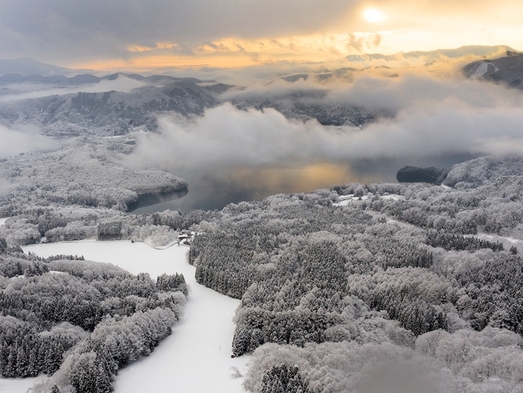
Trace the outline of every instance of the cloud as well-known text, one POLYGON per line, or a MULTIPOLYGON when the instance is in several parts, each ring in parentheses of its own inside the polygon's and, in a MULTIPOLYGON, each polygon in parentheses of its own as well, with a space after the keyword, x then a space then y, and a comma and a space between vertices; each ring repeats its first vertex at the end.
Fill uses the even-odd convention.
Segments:
POLYGON ((6 102, 34 98, 45 97, 53 95, 58 95, 75 94, 80 92, 93 93, 112 91, 130 92, 133 89, 145 86, 145 83, 120 75, 115 80, 102 80, 99 82, 94 84, 71 87, 64 87, 60 88, 54 87, 49 87, 43 84, 38 85, 22 83, 4 86, 12 91, 17 92, 14 94, 10 94, 0 95, 0 102, 6 102))
POLYGON ((0 145, 0 159, 5 159, 23 153, 52 150, 59 147, 59 143, 47 137, 38 134, 34 129, 27 127, 23 129, 13 130, 0 125, 0 139, 2 142, 0 145))
POLYGON ((365 50, 370 50, 374 49, 380 45, 382 38, 380 34, 359 35, 359 36, 353 33, 348 34, 348 38, 346 44, 346 48, 354 50, 357 52, 365 52, 365 50))
POLYGON ((125 56, 128 46, 149 47, 156 42, 169 42, 198 44, 226 37, 259 38, 316 32, 331 24, 339 24, 358 0, 291 0, 285 1, 271 0, 259 1, 225 0, 218 1, 202 0, 181 1, 177 0, 130 1, 125 0, 76 2, 65 0, 49 0, 44 2, 37 0, 5 0, 2 4, 2 12, 0 16, 0 31, 5 39, 0 44, 0 52, 5 53, 22 53, 30 51, 44 57, 46 52, 54 56, 58 54, 64 57, 88 58, 92 54, 107 56, 125 56))
POLYGON ((512 89, 508 89, 503 86, 466 80, 461 77, 454 76, 450 78, 437 78, 424 74, 418 74, 411 73, 398 78, 381 78, 364 75, 356 79, 354 84, 331 90, 326 99, 327 102, 364 107, 371 110, 386 109, 396 111, 415 106, 429 108, 450 101, 477 108, 494 107, 509 107, 514 108, 523 105, 523 97, 520 91, 512 89))
MULTIPOLYGON (((410 76, 397 81, 386 80, 379 78, 365 78, 348 87, 330 93, 325 99, 345 105, 359 104, 370 109, 390 108, 396 112, 396 117, 371 124, 361 130, 347 127, 324 127, 315 121, 301 122, 287 119, 274 109, 240 111, 228 103, 207 111, 203 117, 184 123, 166 118, 159 119, 160 133, 146 135, 138 141, 136 151, 128 159, 135 165, 166 170, 186 178, 193 196, 208 207, 210 198, 226 201, 257 198, 276 192, 290 192, 310 190, 350 181, 371 181, 392 180, 390 168, 383 169, 385 163, 394 163, 392 175, 402 166, 410 164, 438 165, 443 159, 454 159, 508 151, 523 152, 523 137, 521 131, 523 114, 520 110, 523 98, 522 93, 491 84, 463 81, 442 81, 426 77, 410 76)), ((266 95, 272 94, 268 85, 266 95)))
MULTIPOLYGON (((421 49, 435 42, 462 43, 465 36, 469 43, 481 44, 477 36, 486 41, 490 35, 497 42, 512 45, 522 42, 518 35, 521 30, 519 16, 523 10, 521 1, 509 0, 502 2, 491 0, 475 1, 472 8, 468 2, 449 1, 375 0, 371 4, 364 0, 267 0, 263 1, 241 0, 151 0, 74 1, 64 0, 3 0, 0 16, 0 53, 7 57, 32 57, 42 61, 75 64, 106 60, 130 60, 149 55, 153 52, 186 54, 208 43, 228 39, 248 40, 273 39, 297 36, 342 34, 421 28, 425 31, 439 31, 446 40, 428 41, 433 36, 413 33, 423 40, 421 49), (363 20, 362 11, 370 5, 380 9, 391 17, 386 22, 373 24, 363 20), (486 34, 480 34, 479 29, 489 29, 486 34)), ((363 46, 359 39, 353 39, 350 48, 369 49, 380 44, 382 36, 378 35, 363 46)), ((397 42, 385 37, 381 46, 390 51, 390 44, 394 43, 394 51, 398 51, 397 42)), ((399 38, 407 45, 412 41, 421 44, 411 36, 399 38)), ((328 47, 332 53, 336 47, 328 47)), ((130 61, 126 65, 132 66, 134 62, 130 61)))

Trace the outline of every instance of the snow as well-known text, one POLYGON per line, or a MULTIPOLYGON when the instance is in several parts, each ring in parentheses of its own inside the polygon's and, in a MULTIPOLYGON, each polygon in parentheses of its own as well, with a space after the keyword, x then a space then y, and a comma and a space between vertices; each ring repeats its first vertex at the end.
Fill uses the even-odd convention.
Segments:
POLYGON ((476 235, 471 235, 479 239, 486 240, 493 242, 499 242, 503 243, 505 250, 509 250, 511 246, 516 246, 519 252, 523 252, 523 240, 511 237, 507 237, 496 235, 491 235, 484 233, 479 233, 476 235))
POLYGON ((46 378, 41 376, 36 378, 14 379, 6 379, 0 378, 0 393, 25 393, 30 388, 37 383, 46 378))
POLYGON ((5 223, 7 219, 8 218, 0 218, 0 226, 5 225, 5 223))
POLYGON ((482 77, 488 73, 489 71, 489 66, 493 67, 494 69, 493 73, 499 71, 499 68, 493 64, 489 62, 482 62, 475 68, 474 73, 470 75, 470 79, 477 79, 482 77))
POLYGON ((400 200, 404 200, 405 198, 404 196, 396 194, 387 194, 380 197, 385 200, 392 200, 396 201, 400 200))
POLYGON ((348 195, 343 195, 339 196, 339 202, 333 203, 334 206, 346 206, 353 201, 364 200, 370 199, 365 195, 366 196, 357 197, 353 195, 355 194, 350 194, 348 195))
MULTIPOLYGON (((362 197, 357 197, 352 194, 348 195, 343 195, 339 196, 339 202, 333 203, 333 206, 346 206, 350 203, 356 201, 363 201, 368 200, 371 198, 367 195, 361 196, 362 197)), ((405 199, 405 197, 401 195, 393 194, 385 194, 387 195, 382 195, 381 198, 387 200, 396 200, 394 201, 405 199)))
POLYGON ((473 74, 471 76, 470 74, 470 79, 477 79, 485 75, 488 71, 488 67, 489 63, 485 62, 481 62, 476 68, 473 74))
POLYGON ((163 341, 151 355, 119 371, 115 384, 115 393, 141 393, 147 391, 158 393, 177 391, 202 393, 211 392, 245 392, 242 387, 243 377, 233 378, 238 372, 245 376, 248 357, 231 358, 231 344, 234 331, 233 316, 240 301, 220 294, 196 283, 194 277, 195 268, 187 263, 188 248, 183 246, 175 246, 165 249, 155 249, 144 243, 132 243, 128 241, 117 241, 103 242, 91 240, 76 242, 66 242, 35 245, 24 247, 24 251, 30 251, 40 256, 45 257, 58 254, 83 255, 86 260, 113 263, 135 274, 142 272, 148 272, 153 279, 163 273, 183 273, 190 288, 189 299, 185 307, 185 314, 173 329, 173 334, 163 341))

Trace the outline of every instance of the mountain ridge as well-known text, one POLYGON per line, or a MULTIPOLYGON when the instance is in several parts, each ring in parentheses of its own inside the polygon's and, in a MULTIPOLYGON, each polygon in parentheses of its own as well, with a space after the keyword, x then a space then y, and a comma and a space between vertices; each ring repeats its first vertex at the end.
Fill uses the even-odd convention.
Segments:
POLYGON ((504 84, 508 86, 522 90, 523 88, 523 53, 507 50, 504 56, 492 59, 476 61, 468 64, 462 68, 461 72, 466 77, 470 79, 475 79, 504 84))

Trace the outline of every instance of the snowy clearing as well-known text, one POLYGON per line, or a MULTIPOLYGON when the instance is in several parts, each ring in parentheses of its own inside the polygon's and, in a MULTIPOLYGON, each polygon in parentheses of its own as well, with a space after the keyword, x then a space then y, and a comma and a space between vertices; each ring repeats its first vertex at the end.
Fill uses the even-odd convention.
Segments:
POLYGON ((0 378, 0 393, 25 393, 30 388, 45 378, 45 377, 40 376, 35 378, 31 378, 19 379, 21 378, 13 379, 6 379, 0 378))
MULTIPOLYGON (((173 327, 173 334, 163 341, 151 355, 119 371, 115 385, 115 393, 140 393, 151 390, 157 393, 177 391, 188 392, 245 392, 242 387, 243 377, 237 377, 239 373, 245 375, 248 357, 231 358, 231 344, 234 331, 233 317, 239 301, 220 294, 196 283, 194 277, 195 268, 187 263, 188 248, 175 246, 161 250, 155 249, 143 243, 132 243, 128 241, 112 241, 104 242, 89 240, 86 241, 42 244, 24 247, 24 251, 30 251, 40 256, 45 257, 58 254, 83 255, 87 260, 112 263, 134 273, 147 272, 154 279, 163 273, 182 273, 190 287, 189 299, 185 308, 185 316, 173 327)), ((5 391, 12 393, 25 392, 25 390, 10 390, 5 391)))
MULTIPOLYGON (((334 206, 346 206, 350 203, 351 203, 355 201, 363 201, 371 199, 372 195, 373 194, 367 195, 366 195, 359 197, 353 195, 355 194, 351 194, 349 195, 343 195, 339 196, 339 202, 333 203, 334 206)), ((394 201, 406 199, 405 198, 405 197, 401 195, 393 194, 386 194, 379 197, 386 200, 396 200, 394 201)))
POLYGON ((0 218, 0 226, 3 225, 5 225, 5 223, 7 219, 8 218, 0 218))
POLYGON ((511 237, 507 237, 496 235, 492 235, 485 233, 481 233, 481 232, 476 235, 472 235, 476 238, 493 242, 499 242, 503 244, 505 250, 509 250, 514 245, 518 250, 518 252, 523 252, 523 240, 511 237))
POLYGON ((334 206, 346 206, 350 203, 354 201, 363 200, 367 200, 368 198, 367 196, 363 196, 359 197, 353 195, 355 194, 350 194, 348 195, 340 195, 339 198, 339 202, 333 203, 334 206))

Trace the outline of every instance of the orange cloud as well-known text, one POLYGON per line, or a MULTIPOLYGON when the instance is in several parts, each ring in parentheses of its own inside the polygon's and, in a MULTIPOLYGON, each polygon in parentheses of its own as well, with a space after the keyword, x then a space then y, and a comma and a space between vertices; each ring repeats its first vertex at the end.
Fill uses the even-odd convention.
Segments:
POLYGON ((168 54, 164 50, 178 47, 176 43, 165 42, 157 43, 153 46, 133 45, 126 47, 131 56, 126 59, 113 59, 77 64, 74 68, 85 68, 102 71, 121 69, 136 70, 149 70, 154 68, 175 67, 208 67, 233 68, 286 61, 295 62, 322 62, 343 59, 346 55, 376 48, 381 41, 381 35, 374 33, 346 33, 342 34, 322 34, 302 36, 294 36, 249 40, 235 37, 231 37, 200 44, 185 53, 176 53, 168 54))

